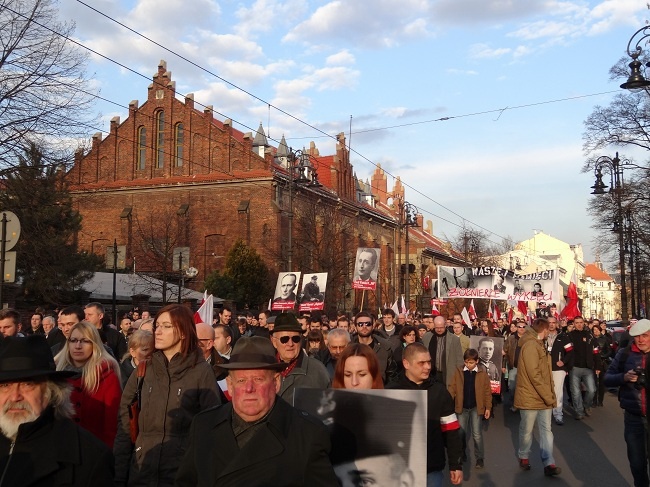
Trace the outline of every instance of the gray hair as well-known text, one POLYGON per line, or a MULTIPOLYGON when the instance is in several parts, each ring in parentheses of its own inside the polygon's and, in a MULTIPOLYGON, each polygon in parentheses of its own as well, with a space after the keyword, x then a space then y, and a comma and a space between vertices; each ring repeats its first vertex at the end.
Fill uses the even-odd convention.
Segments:
POLYGON ((328 335, 328 339, 335 338, 339 338, 343 337, 346 339, 347 343, 351 343, 351 338, 349 332, 346 330, 342 328, 334 328, 329 331, 328 335))
POLYGON ((70 395, 72 388, 72 386, 66 382, 61 382, 49 380, 46 383, 46 387, 44 395, 46 400, 54 409, 55 417, 60 418, 65 418, 69 419, 73 417, 75 413, 75 411, 70 399, 70 395))

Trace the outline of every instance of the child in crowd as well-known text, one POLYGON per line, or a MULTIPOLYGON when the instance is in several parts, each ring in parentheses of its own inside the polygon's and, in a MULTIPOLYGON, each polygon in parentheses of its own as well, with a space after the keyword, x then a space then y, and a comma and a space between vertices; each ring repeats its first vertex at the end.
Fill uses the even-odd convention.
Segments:
POLYGON ((447 388, 455 402, 455 411, 458 417, 463 441, 463 461, 467 460, 467 443, 468 425, 470 426, 474 442, 474 449, 476 461, 475 468, 480 469, 484 467, 484 449, 480 417, 489 419, 492 406, 492 397, 489 378, 484 369, 478 366, 478 350, 469 348, 464 354, 464 366, 459 366, 455 372, 453 379, 447 388))

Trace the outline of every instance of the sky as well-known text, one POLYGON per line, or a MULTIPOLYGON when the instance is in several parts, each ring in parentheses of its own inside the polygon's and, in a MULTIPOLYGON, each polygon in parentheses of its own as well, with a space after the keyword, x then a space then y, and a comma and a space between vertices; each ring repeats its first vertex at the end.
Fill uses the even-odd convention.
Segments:
MULTIPOLYGON (((194 93, 196 106, 210 105, 243 132, 255 131, 261 121, 272 146, 284 135, 293 149, 308 147, 312 140, 324 156, 335 152, 335 134, 344 132, 353 151, 351 161, 359 178, 368 180, 378 164, 387 172, 389 190, 398 176, 406 187, 406 199, 433 223, 434 235, 453 240, 464 223, 490 233, 489 240, 498 244, 506 235, 518 242, 530 238, 537 229, 571 244, 583 244, 586 262, 593 261, 596 235, 587 211, 594 176, 580 172, 587 157, 582 148, 584 121, 597 105, 608 105, 621 88, 609 78, 609 70, 625 53, 628 40, 650 17, 645 0, 375 0, 371 1, 265 0, 252 1, 176 0, 92 0, 92 9, 77 0, 59 0, 60 19, 76 22, 75 39, 99 54, 91 54, 88 70, 103 97, 115 103, 97 102, 104 132, 115 115, 125 120, 130 100, 146 100, 147 87, 161 59, 165 59, 179 94, 194 93), (157 45, 109 19, 112 18, 154 41, 157 45)), ((626 154, 644 163, 645 154, 626 154)), ((614 155, 617 147, 594 155, 614 155)))

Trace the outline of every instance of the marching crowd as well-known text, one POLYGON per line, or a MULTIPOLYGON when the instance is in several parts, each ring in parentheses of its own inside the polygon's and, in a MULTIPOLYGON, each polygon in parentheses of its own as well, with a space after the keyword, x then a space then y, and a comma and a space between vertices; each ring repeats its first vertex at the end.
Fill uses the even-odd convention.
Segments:
POLYGON ((93 485, 233 485, 289 485, 366 486, 382 475, 398 485, 416 485, 406 457, 391 450, 349 451, 331 443, 336 427, 292 406, 295 389, 397 389, 427 392, 426 458, 427 486, 443 485, 446 466, 451 484, 461 484, 472 438, 474 469, 485 469, 482 421, 493 418, 493 403, 502 401, 501 393, 493 393, 495 381, 500 381, 503 399, 520 418, 517 452, 520 469, 529 471, 533 429, 537 427, 544 476, 556 476, 562 472, 554 461, 551 422, 563 426, 565 409, 578 421, 590 416, 593 408, 602 406, 606 387, 619 387, 631 471, 637 486, 648 486, 646 399, 650 320, 643 319, 631 326, 627 340, 617 344, 603 322, 576 317, 567 321, 551 316, 527 322, 523 319, 477 319, 467 326, 459 313, 448 319, 440 315, 408 316, 384 309, 379 319, 367 312, 329 317, 320 313, 271 315, 268 310, 235 317, 228 307, 221 308, 213 323, 195 323, 192 311, 184 305, 166 305, 153 317, 146 311, 133 310, 110 325, 101 304, 92 302, 84 307, 70 306, 50 315, 38 309, 24 328, 17 310, 0 309, 0 486, 93 485), (494 356, 496 336, 504 338, 501 356, 494 356), (470 335, 481 335, 478 348, 470 348, 470 335))

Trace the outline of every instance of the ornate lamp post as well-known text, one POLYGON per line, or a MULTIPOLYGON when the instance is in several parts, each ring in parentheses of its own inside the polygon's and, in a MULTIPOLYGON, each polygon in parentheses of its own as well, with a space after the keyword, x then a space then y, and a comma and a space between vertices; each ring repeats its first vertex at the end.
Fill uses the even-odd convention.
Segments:
POLYGON ((292 242, 294 207, 294 185, 314 188, 322 186, 318 181, 317 172, 311 161, 309 154, 303 150, 294 151, 290 147, 287 162, 289 174, 289 201, 288 224, 287 255, 287 271, 293 271, 292 257, 293 255, 292 242))
MULTIPOLYGON (((628 42, 627 49, 627 53, 632 59, 632 61, 629 65, 630 69, 630 75, 627 81, 619 87, 635 92, 650 87, 650 81, 646 79, 642 71, 642 64, 638 59, 643 52, 641 45, 643 40, 650 38, 650 26, 645 26, 635 32, 628 42), (630 49, 634 41, 635 42, 633 51, 630 50, 630 49)), ((650 63, 645 63, 646 68, 650 63)))
POLYGON ((618 232, 619 248, 619 258, 621 289, 621 317, 624 324, 629 321, 627 298, 625 263, 625 234, 624 216, 622 204, 623 166, 617 154, 613 159, 607 156, 602 156, 597 159, 594 164, 594 172, 596 179, 595 183, 592 187, 593 190, 591 194, 598 195, 604 194, 607 187, 602 180, 602 172, 605 168, 610 174, 610 192, 613 196, 616 206, 616 212, 613 231, 618 232))
POLYGON ((405 268, 405 292, 407 309, 410 309, 410 261, 409 238, 409 227, 417 226, 417 220, 416 216, 417 212, 417 208, 413 205, 405 201, 403 205, 404 215, 403 225, 406 229, 405 242, 406 261, 405 268))

